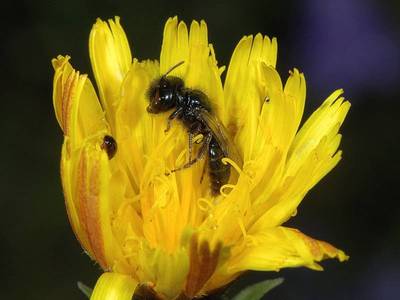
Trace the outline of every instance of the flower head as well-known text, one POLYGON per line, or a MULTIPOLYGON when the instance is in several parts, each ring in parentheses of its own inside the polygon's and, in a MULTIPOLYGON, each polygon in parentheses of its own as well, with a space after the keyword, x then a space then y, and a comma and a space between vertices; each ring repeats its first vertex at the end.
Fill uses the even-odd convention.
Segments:
POLYGON ((281 225, 293 215, 307 192, 338 163, 341 157, 339 129, 350 107, 341 95, 343 90, 334 91, 299 129, 307 90, 304 75, 296 69, 289 72, 289 77, 284 85, 275 67, 277 56, 277 41, 261 35, 243 37, 234 50, 223 85, 220 77, 226 68, 218 66, 213 47, 209 44, 205 22, 192 22, 190 29, 175 17, 167 20, 159 62, 133 60, 127 39, 118 19, 106 21, 97 20, 90 34, 89 47, 91 61, 98 89, 99 99, 89 78, 73 69, 68 56, 60 56, 52 61, 55 72, 53 97, 56 116, 64 135, 61 163, 61 174, 68 215, 75 235, 89 256, 97 262, 105 272, 100 278, 94 291, 93 298, 130 299, 133 293, 153 293, 162 299, 193 298, 210 292, 228 283, 247 270, 278 270, 282 268, 304 266, 317 270, 322 269, 318 262, 326 258, 348 259, 345 254, 328 243, 310 238, 297 230, 281 225), (171 122, 171 129, 165 133, 168 114, 149 114, 146 109, 150 103, 146 93, 152 82, 182 60, 182 65, 172 70, 170 75, 182 78, 188 88, 202 91, 208 98, 218 119, 227 129, 230 140, 239 153, 241 163, 228 157, 222 161, 231 166, 232 179, 220 188, 220 195, 212 196, 208 175, 201 181, 205 159, 179 172, 169 173, 188 161, 188 130, 178 121, 171 122))

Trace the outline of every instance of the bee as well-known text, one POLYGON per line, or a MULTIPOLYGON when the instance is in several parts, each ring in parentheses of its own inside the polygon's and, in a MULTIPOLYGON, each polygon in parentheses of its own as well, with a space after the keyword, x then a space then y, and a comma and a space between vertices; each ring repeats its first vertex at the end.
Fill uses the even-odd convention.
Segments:
POLYGON ((229 141, 229 136, 226 129, 221 123, 215 115, 211 106, 209 98, 202 91, 185 87, 184 81, 181 78, 167 75, 185 62, 181 61, 172 67, 163 75, 152 83, 147 92, 147 96, 150 102, 147 108, 147 112, 155 114, 172 111, 167 120, 166 132, 170 129, 172 121, 176 119, 180 120, 188 131, 189 155, 189 161, 182 166, 171 171, 174 172, 188 168, 208 155, 207 160, 209 175, 211 186, 211 194, 215 196, 219 195, 221 186, 228 182, 231 174, 231 166, 222 162, 222 158, 228 157, 236 162, 240 161, 237 151, 229 141), (199 135, 202 135, 201 145, 196 156, 192 158, 194 138, 199 135))

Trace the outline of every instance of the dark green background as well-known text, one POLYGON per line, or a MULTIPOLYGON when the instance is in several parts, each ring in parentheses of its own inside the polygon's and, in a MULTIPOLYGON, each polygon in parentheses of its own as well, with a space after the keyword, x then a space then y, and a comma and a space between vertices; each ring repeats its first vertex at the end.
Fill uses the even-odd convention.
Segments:
POLYGON ((288 224, 314 237, 328 241, 345 250, 351 257, 350 261, 341 264, 335 261, 324 261, 325 272, 317 272, 301 268, 285 270, 280 273, 252 273, 249 277, 260 279, 285 276, 286 282, 270 294, 269 299, 397 299, 400 295, 400 277, 399 146, 399 112, 398 61, 391 58, 379 44, 379 38, 388 36, 393 39, 393 47, 399 51, 399 4, 395 0, 386 2, 353 0, 348 2, 358 6, 361 13, 367 11, 371 18, 350 19, 345 11, 330 9, 326 23, 315 25, 317 17, 309 6, 312 1, 240 1, 157 2, 153 1, 85 1, 71 0, 62 2, 40 1, 10 1, 2 7, 3 14, 1 34, 1 144, 0 256, 1 260, 0 276, 1 282, 0 299, 85 299, 76 288, 76 281, 80 280, 92 286, 101 272, 85 255, 71 232, 65 212, 59 176, 59 160, 62 135, 54 116, 52 105, 52 71, 50 60, 58 54, 70 54, 75 67, 91 76, 88 53, 88 35, 96 17, 106 18, 120 15, 135 55, 139 59, 158 58, 164 23, 169 16, 177 15, 185 21, 203 18, 208 22, 210 41, 214 44, 219 62, 227 65, 236 42, 245 34, 261 32, 270 36, 277 36, 279 45, 278 68, 284 78, 290 68, 297 67, 305 72, 307 81, 307 116, 334 88, 343 87, 353 106, 342 130, 344 157, 342 162, 307 195, 299 210, 298 216, 288 224), (339 28, 345 37, 355 27, 343 25, 350 21, 361 26, 360 35, 367 35, 366 39, 380 51, 375 52, 367 45, 354 52, 347 49, 349 39, 341 38, 341 33, 334 36, 332 53, 325 53, 326 59, 316 65, 312 55, 321 54, 318 49, 325 43, 324 32, 331 28, 339 28), (333 69, 326 74, 326 65, 332 65, 331 57, 339 62, 350 61, 340 71, 333 69), (367 69, 363 63, 371 60, 377 64, 367 69), (325 78, 332 76, 332 83, 321 80, 323 69, 325 78))

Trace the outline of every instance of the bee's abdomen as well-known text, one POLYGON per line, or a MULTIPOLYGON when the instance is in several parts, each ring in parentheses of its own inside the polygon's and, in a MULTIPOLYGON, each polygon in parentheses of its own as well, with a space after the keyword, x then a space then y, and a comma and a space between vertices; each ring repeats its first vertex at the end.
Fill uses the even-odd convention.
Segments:
POLYGON ((212 138, 209 147, 209 172, 211 187, 211 193, 215 196, 220 194, 220 190, 221 186, 222 186, 228 182, 230 175, 230 165, 226 165, 222 162, 222 158, 226 157, 226 153, 224 153, 220 146, 214 138, 212 138))

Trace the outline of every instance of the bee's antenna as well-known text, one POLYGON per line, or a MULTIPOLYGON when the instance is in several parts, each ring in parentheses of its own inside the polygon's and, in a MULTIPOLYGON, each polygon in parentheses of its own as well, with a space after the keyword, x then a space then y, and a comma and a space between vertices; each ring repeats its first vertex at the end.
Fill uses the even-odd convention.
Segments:
POLYGON ((171 72, 175 69, 185 63, 183 62, 185 61, 181 61, 179 62, 170 68, 162 77, 165 77, 171 72))

